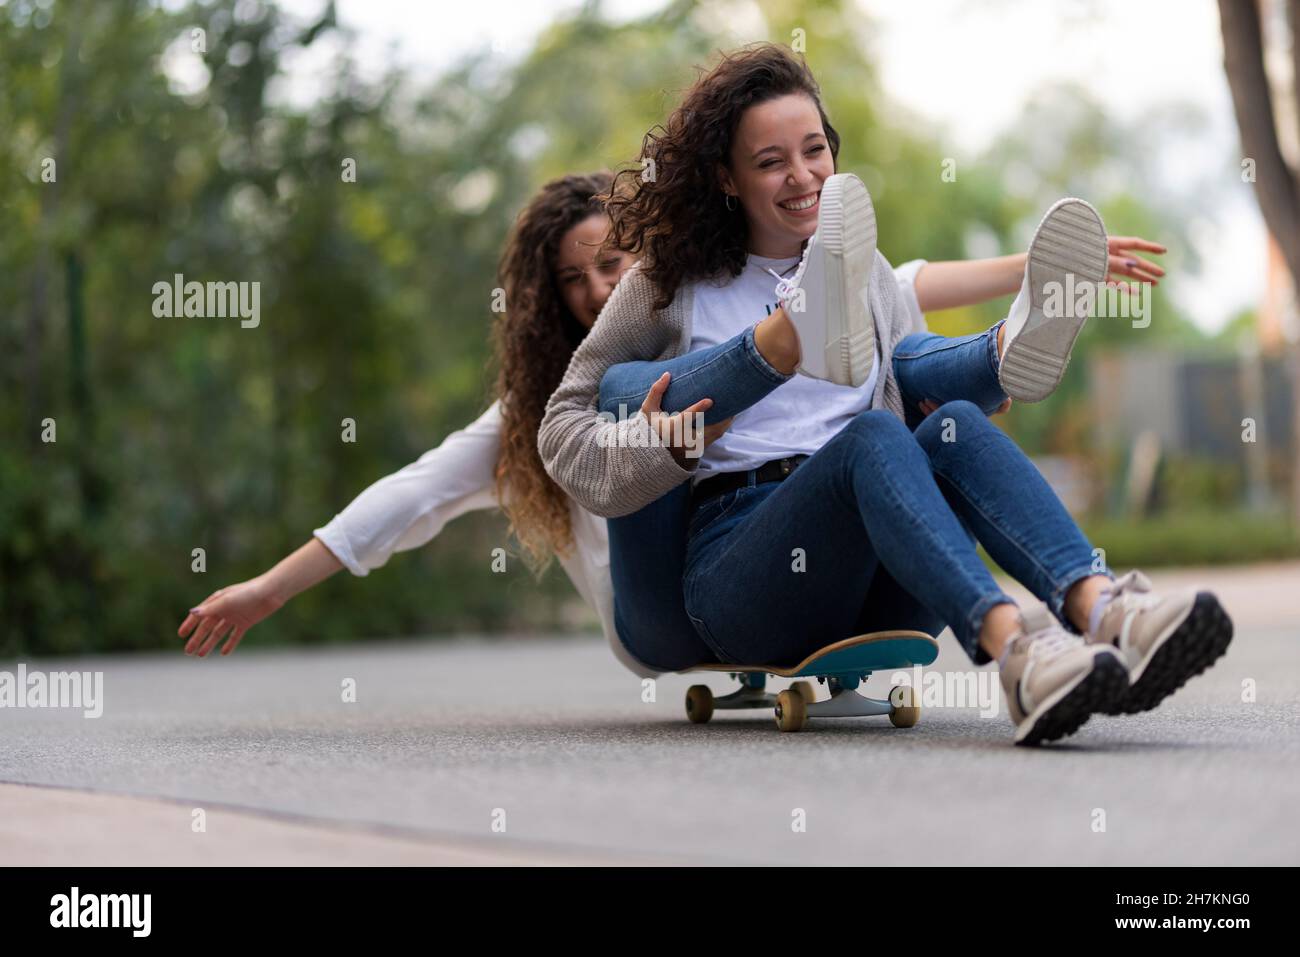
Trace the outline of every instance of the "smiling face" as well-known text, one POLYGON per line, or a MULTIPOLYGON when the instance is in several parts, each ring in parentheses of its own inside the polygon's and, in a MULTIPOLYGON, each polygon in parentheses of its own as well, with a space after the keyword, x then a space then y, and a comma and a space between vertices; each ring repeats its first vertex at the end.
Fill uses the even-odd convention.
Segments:
POLYGON ((569 229, 560 240, 555 258, 554 275, 563 301, 575 318, 587 329, 591 328, 623 273, 635 260, 632 255, 617 251, 599 251, 609 229, 609 218, 601 212, 588 217, 569 229))
POLYGON ((805 93, 792 93, 751 106, 742 116, 731 149, 730 168, 720 169, 719 178, 724 192, 736 196, 740 207, 736 215, 745 215, 749 231, 749 252, 772 258, 786 258, 800 255, 803 243, 817 231, 820 191, 825 179, 835 172, 834 160, 816 102, 805 93))

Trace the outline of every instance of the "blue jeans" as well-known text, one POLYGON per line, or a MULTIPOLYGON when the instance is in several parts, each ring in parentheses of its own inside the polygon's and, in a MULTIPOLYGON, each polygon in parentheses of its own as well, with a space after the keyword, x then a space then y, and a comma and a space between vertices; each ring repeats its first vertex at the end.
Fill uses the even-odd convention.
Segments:
MULTIPOLYGON (((632 515, 607 520, 616 632, 632 656, 658 670, 675 671, 719 659, 699 635, 684 609, 682 589, 691 498, 691 483, 686 482, 632 515)), ((600 386, 599 407, 601 412, 636 414, 651 386, 666 370, 672 374, 660 407, 676 413, 707 396, 715 401, 704 416, 704 423, 724 420, 754 404, 792 376, 779 373, 757 352, 753 327, 725 343, 660 362, 640 361, 618 364, 607 371, 600 386)))
MULTIPOLYGON (((989 660, 977 643, 981 621, 990 607, 1010 600, 997 586, 973 548, 977 539, 999 565, 1028 587, 1063 621, 1064 595, 1077 580, 1094 573, 1091 547, 1035 467, 986 416, 1006 398, 997 383, 996 328, 955 340, 920 332, 899 342, 893 365, 915 434, 884 409, 862 413, 783 482, 744 487, 691 505, 687 483, 631 516, 609 520, 617 631, 632 655, 666 671, 706 661, 793 663, 833 640, 868 631, 910 627, 937 635, 947 623, 976 664, 989 660), (927 418, 916 406, 923 397, 944 404, 927 418), (675 581, 686 602, 680 609, 672 591, 675 581)), ((705 422, 727 418, 755 403, 786 379, 757 354, 751 329, 724 344, 661 362, 632 362, 610 368, 601 384, 601 410, 636 409, 652 382, 665 370, 673 373, 662 408, 677 412, 706 396, 715 399, 705 422)))
POLYGON ((908 428, 915 430, 925 416, 918 407, 921 400, 929 400, 938 405, 961 398, 972 402, 988 415, 994 412, 1007 397, 998 380, 997 332, 1006 320, 1001 320, 986 332, 960 337, 945 337, 929 332, 911 334, 900 341, 894 351, 892 364, 903 402, 908 428))

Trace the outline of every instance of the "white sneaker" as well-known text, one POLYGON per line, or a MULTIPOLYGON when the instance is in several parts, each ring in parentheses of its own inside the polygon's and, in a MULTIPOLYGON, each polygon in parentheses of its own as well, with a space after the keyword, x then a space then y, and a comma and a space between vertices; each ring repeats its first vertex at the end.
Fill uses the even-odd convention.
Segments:
POLYGON ((1108 270, 1108 245, 1104 226, 1096 210, 1082 199, 1066 198, 1055 203, 1042 219, 1030 244, 1024 280, 1006 321, 999 379, 1005 394, 1018 401, 1037 402, 1053 393, 1064 375, 1074 344, 1088 315, 1080 309, 1074 290, 1104 281, 1108 270), (1057 284, 1053 303, 1059 302, 1062 308, 1047 315, 1044 309, 1052 283, 1057 284))
POLYGON ((778 281, 776 296, 797 330, 802 355, 796 371, 808 376, 858 388, 868 380, 875 361, 875 330, 868 297, 869 283, 875 259, 877 232, 874 210, 868 191, 860 179, 852 174, 836 174, 826 179, 821 190, 817 232, 807 242, 801 264, 792 279, 778 281))

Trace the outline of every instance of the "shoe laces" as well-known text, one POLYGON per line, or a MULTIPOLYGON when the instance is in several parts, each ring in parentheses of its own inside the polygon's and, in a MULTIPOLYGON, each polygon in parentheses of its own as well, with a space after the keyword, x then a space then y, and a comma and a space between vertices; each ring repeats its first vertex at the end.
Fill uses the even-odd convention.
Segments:
POLYGON ((1109 589, 1111 596, 1111 603, 1117 607, 1144 610, 1153 607, 1161 600, 1152 592, 1150 580, 1141 572, 1135 569, 1116 580, 1109 589))
POLYGON ((772 268, 767 267, 766 271, 778 280, 775 292, 778 301, 782 306, 791 299, 799 288, 801 280, 805 272, 809 259, 809 254, 816 239, 815 235, 806 245, 794 276, 787 278, 783 277, 772 268))
POLYGON ((798 287, 798 281, 801 277, 802 265, 793 278, 785 278, 770 267, 765 270, 778 280, 775 291, 778 302, 784 305, 794 294, 798 287))
POLYGON ((1073 649, 1082 643, 1082 639, 1068 632, 1058 625, 1052 625, 1026 634, 1027 652, 1031 657, 1050 658, 1073 649))

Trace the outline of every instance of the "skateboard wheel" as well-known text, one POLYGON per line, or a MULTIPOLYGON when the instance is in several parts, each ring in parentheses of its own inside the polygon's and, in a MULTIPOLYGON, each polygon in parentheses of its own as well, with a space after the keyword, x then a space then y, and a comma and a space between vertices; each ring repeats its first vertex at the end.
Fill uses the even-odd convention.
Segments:
POLYGON ((806 703, 810 704, 816 701, 816 696, 814 687, 812 683, 807 681, 797 681, 790 686, 790 690, 801 695, 806 703))
POLYGON ((784 732, 794 732, 803 729, 807 721, 807 710, 806 701, 802 694, 789 689, 781 692, 778 696, 774 711, 774 715, 778 728, 784 732))
POLYGON ((686 696, 686 710, 689 720, 693 723, 700 724, 707 723, 712 716, 714 709, 714 699, 710 688, 705 685, 692 685, 688 690, 686 696))
POLYGON ((915 726, 919 720, 921 709, 919 702, 919 696, 914 689, 909 686, 896 686, 891 689, 889 697, 891 707, 889 718, 894 727, 905 728, 915 726))

